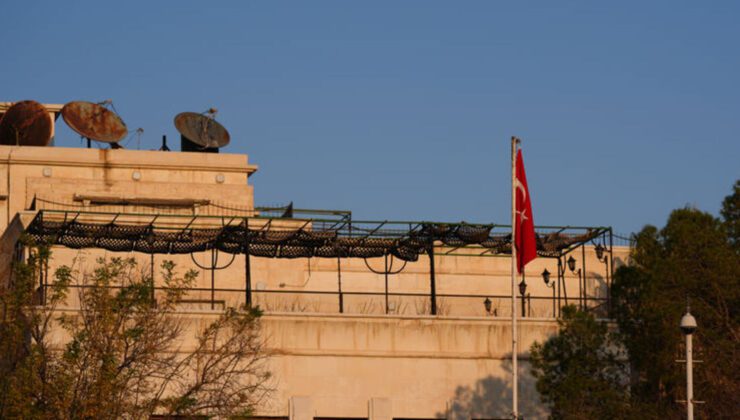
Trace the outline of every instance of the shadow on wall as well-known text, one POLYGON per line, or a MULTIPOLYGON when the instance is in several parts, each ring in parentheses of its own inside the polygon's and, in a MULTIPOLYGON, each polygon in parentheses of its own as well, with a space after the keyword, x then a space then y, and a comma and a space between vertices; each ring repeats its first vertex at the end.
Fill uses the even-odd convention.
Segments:
MULTIPOLYGON (((511 380, 511 363, 502 362, 503 377, 495 377, 490 375, 477 381, 473 386, 458 386, 449 404, 447 413, 437 413, 435 417, 453 420, 490 419, 511 419, 511 401, 512 397, 511 380)), ((528 374, 530 368, 528 363, 523 363, 520 359, 519 400, 519 407, 520 415, 527 419, 546 419, 548 414, 544 407, 540 402, 534 383, 534 379, 528 374)))

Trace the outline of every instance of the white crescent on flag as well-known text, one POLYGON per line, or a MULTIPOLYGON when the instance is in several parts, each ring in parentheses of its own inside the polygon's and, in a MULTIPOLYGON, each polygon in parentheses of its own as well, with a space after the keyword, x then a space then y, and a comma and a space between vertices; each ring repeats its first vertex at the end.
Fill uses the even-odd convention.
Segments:
POLYGON ((521 192, 523 196, 523 199, 526 203, 527 197, 527 193, 526 189, 519 179, 517 178, 515 178, 515 188, 521 191, 521 192))

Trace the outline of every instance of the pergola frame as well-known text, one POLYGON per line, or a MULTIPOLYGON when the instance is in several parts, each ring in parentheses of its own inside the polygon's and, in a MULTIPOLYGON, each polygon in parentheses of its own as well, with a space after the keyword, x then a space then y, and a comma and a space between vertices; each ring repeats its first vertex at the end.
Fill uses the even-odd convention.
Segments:
MULTIPOLYGON (((421 253, 429 257, 430 295, 430 313, 437 315, 435 255, 478 257, 509 257, 511 250, 510 225, 430 222, 420 221, 355 221, 347 211, 290 209, 289 217, 272 217, 269 213, 285 210, 281 208, 259 208, 250 216, 211 216, 171 214, 97 212, 82 210, 40 210, 25 231, 38 244, 59 245, 71 248, 99 248, 120 252, 138 252, 148 254, 189 254, 212 251, 211 267, 195 263, 201 268, 211 270, 211 306, 216 292, 214 271, 231 265, 217 266, 215 253, 245 254, 245 301, 248 306, 252 304, 251 257, 286 258, 337 258, 339 309, 343 313, 341 274, 341 259, 385 257, 385 300, 388 313, 388 275, 400 273, 388 268, 388 257, 397 258, 406 262, 417 261, 421 253)), ((579 303, 585 306, 585 245, 598 243, 606 249, 607 309, 609 305, 609 281, 612 276, 613 233, 611 227, 555 226, 537 226, 538 256, 558 260, 557 287, 559 304, 561 287, 567 304, 565 258, 580 248, 582 253, 579 274, 579 303)), ((555 312, 555 289, 553 289, 553 316, 555 312)))

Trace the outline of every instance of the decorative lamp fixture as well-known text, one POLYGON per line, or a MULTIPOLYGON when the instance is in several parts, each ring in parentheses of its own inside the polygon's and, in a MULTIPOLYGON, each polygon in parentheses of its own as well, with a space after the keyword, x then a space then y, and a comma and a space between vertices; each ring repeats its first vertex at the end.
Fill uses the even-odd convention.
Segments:
POLYGON ((524 279, 519 283, 519 290, 522 296, 524 296, 526 292, 527 286, 527 285, 524 279))
POLYGON ((549 285, 550 279, 550 272, 545 268, 541 275, 542 275, 543 280, 546 285, 549 285))
POLYGON ((486 311, 486 313, 490 313, 492 308, 492 302, 487 296, 483 303, 486 311))
POLYGON ((599 261, 603 260, 604 256, 605 248, 603 245, 599 244, 597 244, 595 248, 596 255, 599 261))
POLYGON ((576 261, 573 257, 572 254, 567 261, 568 267, 572 272, 575 271, 576 265, 576 261))

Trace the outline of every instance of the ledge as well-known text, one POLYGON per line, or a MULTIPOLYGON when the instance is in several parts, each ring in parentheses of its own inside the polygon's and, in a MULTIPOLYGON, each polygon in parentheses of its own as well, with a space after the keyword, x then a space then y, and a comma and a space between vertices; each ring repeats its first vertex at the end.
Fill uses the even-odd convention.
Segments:
POLYGON ((252 174, 258 170, 258 166, 249 164, 247 155, 243 154, 150 151, 146 150, 74 148, 55 147, 9 146, 0 145, 0 163, 15 165, 28 164, 34 165, 109 168, 126 168, 205 171, 252 174))

